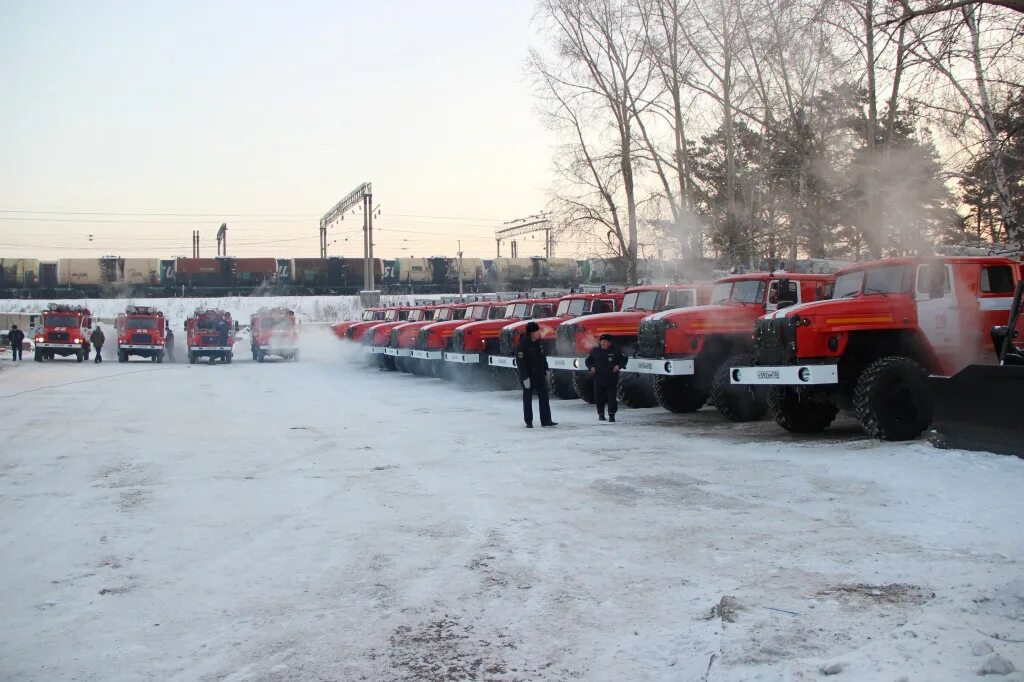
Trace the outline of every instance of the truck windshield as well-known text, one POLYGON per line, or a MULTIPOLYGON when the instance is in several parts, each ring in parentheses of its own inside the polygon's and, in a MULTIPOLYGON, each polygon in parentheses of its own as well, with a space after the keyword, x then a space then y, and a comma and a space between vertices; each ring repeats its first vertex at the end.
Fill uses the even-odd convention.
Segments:
POLYGON ((276 319, 266 319, 262 321, 261 326, 265 329, 273 329, 282 330, 291 328, 292 325, 290 320, 285 318, 278 318, 276 319))
POLYGON ((128 329, 157 329, 160 327, 159 320, 155 318, 127 318, 124 326, 128 329))
POLYGON ((422 310, 414 310, 409 313, 407 320, 410 322, 414 322, 419 321, 422 317, 422 310))
POLYGON ((495 306, 490 308, 489 319, 499 319, 503 317, 505 312, 506 306, 495 306))
POLYGON ((864 275, 864 271, 857 271, 840 275, 836 280, 833 291, 833 298, 843 298, 855 296, 859 294, 863 283, 864 275))
POLYGON ((521 318, 526 316, 529 308, 528 304, 522 303, 517 304, 506 306, 505 318, 521 318))
POLYGON ((692 307, 696 304, 696 292, 690 288, 682 290, 670 291, 668 294, 665 308, 668 309, 692 307))
POLYGON ((196 325, 198 329, 203 330, 214 330, 220 318, 208 317, 203 317, 198 320, 196 325))
POLYGON ((558 316, 567 315, 578 316, 582 315, 585 310, 586 300, 582 299, 573 299, 560 301, 555 314, 558 316))
POLYGON ((535 318, 541 318, 550 316, 552 313, 552 308, 550 304, 533 304, 532 316, 535 318))
POLYGON ((435 311, 433 319, 435 321, 445 321, 451 319, 450 317, 452 309, 448 308, 444 308, 435 311))
POLYGON ((660 292, 656 291, 644 291, 626 294, 623 301, 622 307, 622 311, 656 311, 660 292))
POLYGON ((758 304, 763 303, 766 289, 764 281, 759 280, 746 280, 748 281, 727 282, 714 285, 711 296, 711 305, 724 305, 730 302, 744 304, 758 304))
POLYGON ((371 310, 366 310, 362 313, 361 320, 364 321, 371 321, 375 319, 375 312, 371 310))
POLYGON ((73 315, 44 315, 44 326, 51 327, 80 327, 80 317, 73 315))
POLYGON ((384 318, 385 321, 394 321, 398 319, 397 315, 399 315, 397 311, 392 309, 387 311, 384 318))
POLYGON ((475 320, 482 320, 487 318, 488 308, 484 306, 474 306, 470 309, 471 311, 467 316, 467 318, 475 320))
POLYGON ((905 267, 901 265, 876 268, 866 271, 863 291, 864 295, 875 294, 891 294, 905 291, 904 279, 905 267))

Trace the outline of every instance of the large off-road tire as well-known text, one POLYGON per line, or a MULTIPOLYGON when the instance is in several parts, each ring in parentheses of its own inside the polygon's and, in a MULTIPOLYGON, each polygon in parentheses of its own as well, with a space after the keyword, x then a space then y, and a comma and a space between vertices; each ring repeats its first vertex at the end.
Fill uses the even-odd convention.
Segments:
POLYGON ((730 380, 731 368, 751 366, 754 360, 752 355, 736 355, 729 358, 716 369, 712 382, 708 402, 715 406, 722 415, 731 421, 738 422, 745 422, 758 420, 764 417, 768 410, 766 393, 762 387, 755 386, 733 385, 730 380))
POLYGON ((265 352, 261 350, 262 351, 257 351, 256 356, 256 361, 259 363, 264 363, 266 359, 266 354, 265 352))
POLYGON ((927 373, 922 366, 910 358, 899 356, 889 356, 877 360, 866 367, 858 378, 854 393, 854 409, 859 424, 870 437, 888 441, 902 441, 916 439, 927 429, 932 420, 933 406, 927 384, 927 373))
POLYGON ((43 352, 39 349, 35 349, 34 354, 34 361, 37 362, 42 362, 43 358, 43 352))
POLYGON ((636 409, 654 407, 658 405, 651 380, 645 375, 627 372, 622 372, 620 378, 617 391, 618 401, 625 406, 636 409))
POLYGON ((573 382, 573 376, 567 372, 559 371, 549 371, 547 377, 549 390, 549 394, 557 398, 565 400, 575 399, 580 397, 573 382))
POLYGON ((252 360, 254 361, 258 361, 259 353, 254 347, 251 352, 252 354, 252 360))
POLYGON ((230 351, 223 356, 226 363, 231 364, 233 359, 233 353, 230 351))
POLYGON ((163 363, 164 361, 164 352, 159 350, 155 357, 157 363, 163 363))
POLYGON ((510 391, 521 387, 519 382, 517 370, 504 367, 492 367, 491 369, 495 384, 499 390, 510 391))
POLYGON ((196 360, 196 356, 194 352, 190 351, 188 353, 188 360, 189 364, 195 364, 196 360))
POLYGON ((119 350, 117 355, 119 363, 123 363, 127 362, 127 353, 124 351, 119 350))
POLYGON ((76 360, 79 364, 85 360, 83 352, 78 352, 75 354, 76 360))
POLYGON ((592 376, 587 372, 572 372, 572 384, 579 398, 590 404, 596 404, 596 398, 594 384, 592 376))
POLYGON ((291 359, 297 362, 300 360, 300 352, 301 351, 297 350, 292 354, 291 359))
POLYGON ((654 377, 652 382, 654 396, 658 405, 673 413, 689 413, 696 412, 705 404, 707 397, 706 392, 694 386, 694 376, 663 376, 659 375, 654 377))
POLYGON ((789 387, 781 386, 774 386, 769 388, 767 398, 768 410, 778 425, 789 432, 805 434, 821 432, 833 422, 838 412, 838 408, 830 402, 809 400, 801 400, 797 391, 789 387))

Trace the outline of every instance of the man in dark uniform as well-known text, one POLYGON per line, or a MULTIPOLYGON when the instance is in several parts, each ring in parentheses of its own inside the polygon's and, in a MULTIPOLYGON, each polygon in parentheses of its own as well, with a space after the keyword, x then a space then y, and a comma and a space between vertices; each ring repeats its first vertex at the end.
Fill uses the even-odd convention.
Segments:
POLYGON ((523 406, 524 418, 527 428, 533 428, 532 394, 536 392, 539 404, 541 426, 556 426, 551 417, 546 374, 548 367, 542 344, 540 342, 541 333, 536 322, 529 322, 526 327, 526 333, 521 337, 517 351, 517 364, 519 377, 523 387, 523 406))
POLYGON ((165 353, 167 360, 171 363, 175 363, 174 351, 175 339, 169 323, 167 323, 165 337, 165 353))
POLYGON ((605 409, 606 403, 608 410, 608 420, 614 423, 617 410, 617 389, 620 371, 626 366, 627 359, 613 343, 609 335, 605 334, 600 337, 598 346, 592 349, 585 362, 593 377, 597 409, 600 420, 605 421, 605 409))
POLYGON ((23 343, 25 336, 23 332, 16 325, 12 325, 8 337, 10 342, 12 354, 12 361, 20 361, 22 358, 23 343))
POLYGON ((105 342, 105 336, 99 324, 97 324, 90 337, 91 343, 95 351, 95 357, 94 362, 99 363, 103 362, 101 354, 102 348, 105 342))

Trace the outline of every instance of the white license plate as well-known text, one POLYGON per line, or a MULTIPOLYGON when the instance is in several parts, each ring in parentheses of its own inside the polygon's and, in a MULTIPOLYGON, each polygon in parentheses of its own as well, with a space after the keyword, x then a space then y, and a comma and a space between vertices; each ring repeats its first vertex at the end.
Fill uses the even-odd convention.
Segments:
POLYGON ((838 383, 838 366, 834 364, 813 365, 734 367, 730 369, 730 380, 732 384, 749 385, 780 385, 789 386, 812 385, 826 385, 838 383))

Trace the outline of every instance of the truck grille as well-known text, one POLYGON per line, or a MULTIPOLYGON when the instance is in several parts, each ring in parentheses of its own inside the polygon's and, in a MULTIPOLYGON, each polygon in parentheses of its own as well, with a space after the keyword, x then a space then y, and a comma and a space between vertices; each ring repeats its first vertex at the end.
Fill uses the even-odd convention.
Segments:
POLYGON ((556 348, 558 356, 571 356, 576 354, 576 338, 578 331, 578 326, 574 323, 563 323, 556 328, 556 348))
POLYGON ((501 330, 499 337, 499 352, 501 356, 511 357, 515 355, 517 351, 517 343, 518 339, 517 335, 513 329, 506 327, 501 330))
POLYGON ((47 334, 48 341, 53 342, 67 342, 69 339, 69 334, 66 332, 51 332, 47 334))
POLYGON ((130 341, 133 344, 148 344, 152 341, 148 334, 136 334, 132 334, 130 341))
POLYGON ((418 332, 415 343, 415 348, 418 350, 427 350, 428 346, 429 330, 422 329, 418 332))
POLYGON ((389 343, 389 347, 397 348, 399 344, 399 329, 393 329, 390 334, 389 343))
POLYGON ((755 343, 757 351, 757 363, 762 366, 791 364, 796 362, 795 325, 795 318, 763 318, 757 320, 755 330, 755 343))
POLYGON ((637 351, 637 357, 654 358, 663 357, 665 352, 665 338, 668 321, 659 319, 651 319, 640 322, 637 351))
POLYGON ((454 352, 464 352, 464 332, 460 329, 456 329, 451 340, 451 350, 454 352))

